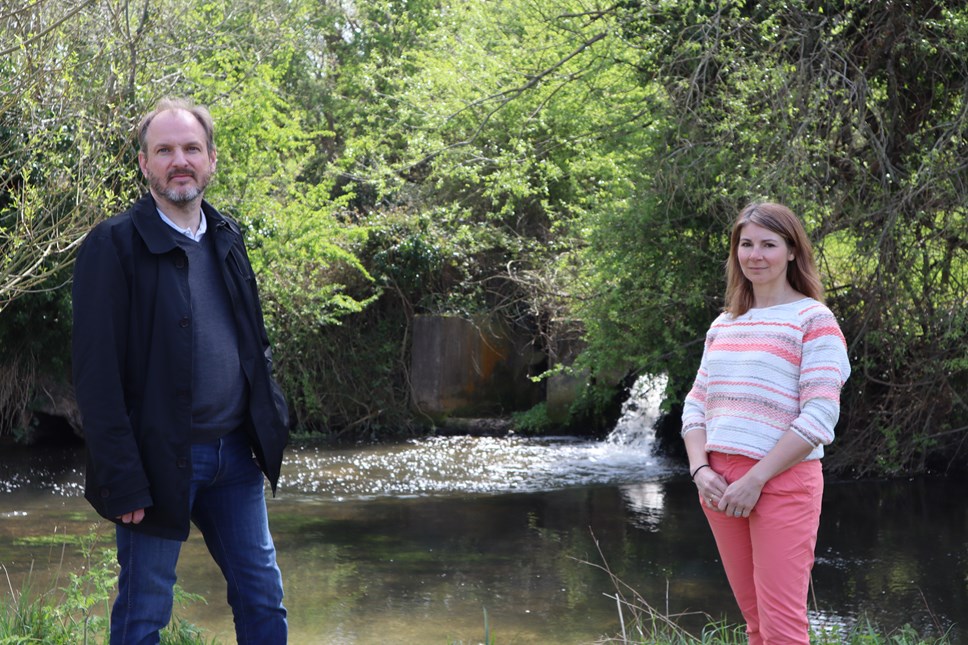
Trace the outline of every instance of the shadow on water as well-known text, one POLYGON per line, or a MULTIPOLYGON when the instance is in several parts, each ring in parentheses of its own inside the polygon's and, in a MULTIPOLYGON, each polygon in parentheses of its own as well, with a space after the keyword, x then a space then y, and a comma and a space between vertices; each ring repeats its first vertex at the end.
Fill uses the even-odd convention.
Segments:
MULTIPOLYGON (((709 617, 739 620, 691 482, 681 466, 667 463, 651 454, 648 435, 633 439, 625 432, 607 442, 552 439, 449 437, 343 449, 296 446, 288 451, 278 496, 269 500, 270 517, 285 581, 293 643, 348 644, 481 642, 485 615, 497 644, 588 644, 619 629, 612 587, 601 566, 600 548, 611 570, 659 610, 680 617, 681 625, 697 630, 709 617)), ((864 615, 886 631, 909 623, 927 634, 950 628, 954 642, 968 642, 968 511, 961 482, 920 479, 884 482, 828 482, 818 546, 811 617, 815 625, 852 625, 864 615)), ((86 534, 97 519, 81 497, 82 455, 75 449, 44 453, 5 449, 0 470, 0 561, 17 584, 33 566, 35 578, 60 567, 61 546, 40 546, 35 539, 65 534, 86 534)), ((180 613, 223 642, 234 642, 224 583, 194 532, 179 562, 180 585, 209 599, 180 613)), ((79 566, 79 557, 68 546, 64 568, 79 566)), ((100 526, 106 544, 111 542, 111 527, 100 526)))

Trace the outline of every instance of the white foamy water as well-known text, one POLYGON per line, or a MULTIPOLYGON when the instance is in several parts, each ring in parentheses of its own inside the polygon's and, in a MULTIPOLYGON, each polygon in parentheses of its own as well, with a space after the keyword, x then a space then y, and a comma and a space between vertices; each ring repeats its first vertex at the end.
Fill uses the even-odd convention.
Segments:
POLYGON ((660 457, 653 454, 654 433, 652 427, 658 416, 665 379, 639 379, 615 429, 605 441, 591 441, 565 437, 532 438, 515 436, 499 437, 472 437, 466 436, 422 438, 391 445, 384 444, 340 449, 294 446, 287 454, 280 486, 288 491, 342 499, 361 499, 388 496, 402 497, 453 494, 491 494, 517 492, 537 492, 577 486, 633 484, 661 479, 673 473, 674 469, 660 457))
POLYGON ((605 441, 613 445, 622 446, 637 451, 652 451, 655 438, 654 426, 660 415, 660 409, 668 380, 667 376, 641 376, 632 387, 628 398, 624 404, 621 414, 616 426, 605 441))
MULTIPOLYGON (((562 437, 535 438, 519 436, 489 437, 454 436, 421 438, 401 443, 335 448, 328 446, 291 446, 286 452, 279 486, 288 493, 311 495, 320 500, 549 491, 569 487, 603 485, 631 485, 659 481, 675 472, 674 468, 654 452, 654 424, 658 416, 666 378, 641 378, 633 387, 616 427, 604 441, 562 437)), ((80 454, 68 451, 54 458, 24 450, 21 460, 8 459, 0 464, 0 494, 26 490, 80 497, 83 489, 83 463, 80 454)))

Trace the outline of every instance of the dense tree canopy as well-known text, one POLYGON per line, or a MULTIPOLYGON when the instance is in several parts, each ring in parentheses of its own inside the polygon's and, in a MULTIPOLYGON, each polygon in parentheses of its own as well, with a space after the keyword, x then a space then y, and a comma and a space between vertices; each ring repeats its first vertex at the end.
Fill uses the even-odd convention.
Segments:
POLYGON ((139 114, 164 94, 184 94, 210 106, 216 118, 219 171, 210 199, 242 222, 249 236, 283 379, 300 429, 346 436, 380 436, 411 423, 407 373, 410 325, 416 313, 496 314, 534 338, 557 368, 565 347, 583 347, 575 367, 614 389, 604 374, 669 374, 667 405, 672 412, 692 381, 706 327, 722 306, 727 224, 746 201, 767 198, 785 202, 804 217, 818 254, 830 305, 842 322, 854 366, 830 465, 859 474, 964 469, 968 430, 968 241, 965 131, 968 118, 968 10, 953 2, 790 1, 534 0, 453 3, 440 0, 209 0, 40 0, 0 9, 0 248, 1 422, 9 431, 35 392, 18 384, 65 371, 69 267, 75 247, 91 223, 120 211, 141 189, 130 133, 139 114))

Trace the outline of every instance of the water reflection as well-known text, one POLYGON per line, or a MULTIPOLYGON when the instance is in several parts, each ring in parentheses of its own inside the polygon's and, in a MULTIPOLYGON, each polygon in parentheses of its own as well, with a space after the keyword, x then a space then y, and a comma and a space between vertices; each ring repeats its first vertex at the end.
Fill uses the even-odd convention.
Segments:
POLYGON ((632 523, 639 528, 651 531, 658 531, 663 517, 663 511, 665 500, 665 487, 661 483, 651 482, 637 484, 625 485, 618 487, 626 503, 627 508, 630 513, 632 523))

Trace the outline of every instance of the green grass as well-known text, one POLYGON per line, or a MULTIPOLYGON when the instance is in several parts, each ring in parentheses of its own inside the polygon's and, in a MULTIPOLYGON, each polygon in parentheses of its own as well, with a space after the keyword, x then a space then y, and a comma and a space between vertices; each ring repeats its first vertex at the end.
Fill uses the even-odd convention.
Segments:
MULTIPOLYGON (((88 535, 63 541, 63 535, 58 538, 66 549, 68 543, 81 549, 84 560, 80 573, 69 572, 65 574, 59 565, 53 581, 46 590, 38 593, 33 589, 32 571, 19 589, 15 589, 5 566, 0 565, 10 600, 0 605, 0 645, 98 645, 109 642, 110 599, 117 582, 116 550, 98 546, 98 535, 95 527, 88 535)), ((198 628, 175 616, 161 635, 161 645, 215 645, 215 640, 207 641, 198 628)), ((175 594, 176 603, 181 605, 205 600, 199 596, 186 593, 176 585, 175 594)))
MULTIPOLYGON (((691 633, 677 625, 672 619, 654 612, 651 608, 638 606, 633 609, 629 608, 620 611, 632 611, 633 619, 622 624, 622 633, 598 640, 598 644, 638 645, 745 645, 747 641, 744 625, 731 625, 724 622, 709 622, 699 634, 691 633)), ((920 636, 912 626, 906 625, 887 634, 864 620, 849 629, 829 629, 822 631, 812 631, 810 635, 811 645, 953 645, 947 636, 932 638, 920 636)))

